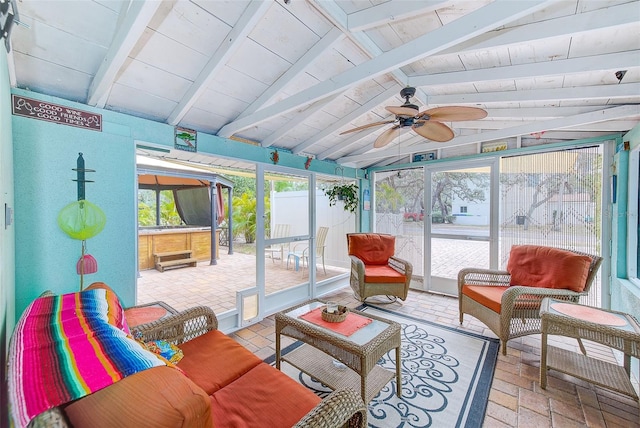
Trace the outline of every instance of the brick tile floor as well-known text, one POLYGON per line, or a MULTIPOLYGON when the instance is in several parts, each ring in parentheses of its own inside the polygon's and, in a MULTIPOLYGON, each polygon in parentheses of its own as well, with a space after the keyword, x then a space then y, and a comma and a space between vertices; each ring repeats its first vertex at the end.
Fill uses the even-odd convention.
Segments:
MULTIPOLYGON (((524 428, 596 427, 617 428, 640 427, 638 405, 632 399, 550 370, 547 390, 541 388, 539 382, 540 352, 540 336, 536 335, 509 341, 507 356, 499 355, 484 423, 485 428, 509 427, 524 428)), ((452 327, 492 337, 496 336, 474 318, 467 315, 461 327, 458 321, 458 302, 456 298, 410 290, 407 302, 385 305, 389 309, 416 317, 438 322, 452 327)), ((275 353, 274 321, 272 316, 257 324, 232 334, 234 338, 261 358, 265 358, 275 353)), ((351 290, 347 288, 323 297, 351 307, 359 306, 359 302, 354 299, 351 290)), ((568 340, 553 338, 557 345, 578 348, 568 340)), ((612 362, 615 358, 609 351, 608 357, 612 362)), ((606 356, 606 349, 599 352, 606 356)), ((591 349, 599 346, 591 343, 591 349)))
MULTIPOLYGON (((540 334, 509 341, 507 357, 500 354, 490 393, 484 424, 486 428, 509 427, 523 428, 593 427, 619 428, 640 427, 638 405, 632 399, 565 375, 550 370, 547 390, 541 389, 539 382, 540 352, 540 334)), ((224 258, 217 267, 201 264, 196 268, 188 268, 162 273, 155 271, 143 271, 138 281, 138 305, 161 299, 179 310, 196 305, 207 305, 219 313, 231 308, 235 301, 235 291, 256 282, 253 275, 226 272, 229 266, 241 264, 241 257, 234 257, 234 263, 226 263, 224 258), (203 278, 199 272, 206 272, 203 278)), ((387 305, 389 309, 412 316, 491 337, 496 336, 476 319, 467 314, 463 324, 459 324, 457 298, 411 290, 406 302, 387 305)), ((264 360, 275 353, 274 320, 271 316, 256 324, 230 335, 264 360)), ((267 263, 273 284, 266 284, 271 290, 299 282, 301 275, 278 263, 267 263)), ((334 300, 349 307, 359 306, 348 286, 322 298, 334 300)), ((615 362, 615 357, 609 349, 602 346, 585 342, 588 353, 615 362)), ((550 337, 550 343, 577 351, 577 345, 574 340, 550 337)), ((242 268, 246 272, 255 272, 255 260, 242 268)), ((328 277, 340 273, 327 270, 328 277)), ((283 341, 283 347, 291 342, 283 341)))

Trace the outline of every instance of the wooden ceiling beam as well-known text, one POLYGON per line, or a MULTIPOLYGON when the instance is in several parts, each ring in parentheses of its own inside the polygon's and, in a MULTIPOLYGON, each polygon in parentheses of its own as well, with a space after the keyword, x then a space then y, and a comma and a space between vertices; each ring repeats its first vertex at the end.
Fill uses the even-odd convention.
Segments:
POLYGON ((93 106, 103 108, 106 103, 109 93, 118 73, 132 50, 142 35, 161 4, 159 1, 131 1, 122 5, 120 17, 120 24, 104 59, 92 80, 88 91, 87 104, 93 106))
POLYGON ((250 2, 242 15, 230 31, 223 43, 218 48, 190 87, 186 94, 172 112, 167 119, 167 123, 171 125, 177 125, 182 119, 197 100, 206 90, 209 83, 214 79, 216 75, 227 63, 230 57, 238 50, 245 39, 254 28, 256 24, 264 15, 273 3, 266 1, 258 1, 256 2, 250 2))
POLYGON ((232 135, 239 131, 259 124, 273 117, 291 112, 302 106, 342 91, 361 82, 374 78, 422 58, 424 58, 479 35, 530 14, 555 2, 551 0, 536 0, 515 2, 507 0, 496 0, 488 5, 453 21, 448 24, 357 66, 272 105, 266 107, 252 114, 223 126, 218 133, 219 136, 232 135))

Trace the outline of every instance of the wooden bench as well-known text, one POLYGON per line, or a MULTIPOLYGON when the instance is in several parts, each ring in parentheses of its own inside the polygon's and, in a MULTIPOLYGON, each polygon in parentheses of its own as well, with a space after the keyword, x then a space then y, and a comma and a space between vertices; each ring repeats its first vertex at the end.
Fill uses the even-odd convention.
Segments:
POLYGON ((197 259, 193 257, 193 250, 180 250, 176 251, 157 253, 153 253, 155 268, 162 273, 167 267, 184 267, 189 266, 193 267, 197 266, 197 259))

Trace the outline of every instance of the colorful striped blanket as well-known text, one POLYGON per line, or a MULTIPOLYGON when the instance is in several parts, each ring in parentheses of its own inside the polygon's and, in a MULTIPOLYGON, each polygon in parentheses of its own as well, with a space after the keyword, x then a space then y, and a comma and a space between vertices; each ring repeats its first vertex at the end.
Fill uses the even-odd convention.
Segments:
POLYGON ((131 337, 124 316, 124 312, 115 293, 103 288, 75 293, 38 298, 26 309, 16 327, 10 343, 8 366, 8 379, 10 411, 15 426, 24 427, 37 415, 47 410, 90 394, 110 385, 127 376, 149 368, 167 364, 145 349, 131 337))

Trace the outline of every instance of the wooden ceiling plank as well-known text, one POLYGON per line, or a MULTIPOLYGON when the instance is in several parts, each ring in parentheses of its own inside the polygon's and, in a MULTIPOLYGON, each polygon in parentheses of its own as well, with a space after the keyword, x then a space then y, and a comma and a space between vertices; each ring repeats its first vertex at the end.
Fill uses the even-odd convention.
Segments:
POLYGON ((568 74, 612 70, 618 70, 638 66, 640 62, 640 49, 631 51, 552 61, 531 63, 500 67, 495 67, 455 72, 433 74, 429 75, 413 76, 408 78, 408 84, 414 87, 459 84, 473 82, 482 82, 528 78, 540 78, 546 76, 559 76, 568 74))
POLYGON ((102 64, 95 74, 88 91, 87 104, 93 106, 103 108, 106 103, 107 95, 115 80, 117 74, 154 15, 161 3, 157 1, 133 1, 123 5, 124 18, 122 19, 102 64))
POLYGON ((358 145, 361 141, 370 137, 370 135, 380 131, 382 129, 379 127, 372 127, 356 133, 350 137, 345 140, 341 140, 339 144, 334 144, 326 150, 316 155, 316 159, 323 160, 328 158, 332 155, 339 152, 358 145))
POLYGON ((424 35, 353 68, 290 97, 226 125, 218 132, 220 136, 231 135, 246 128, 260 124, 272 117, 290 112, 302 106, 342 91, 347 88, 360 82, 384 74, 409 63, 434 54, 490 30, 527 15, 554 2, 553 0, 536 0, 516 2, 505 0, 498 0, 488 5, 458 19, 445 26, 424 35))
POLYGON ((526 44, 532 42, 566 36, 575 36, 581 33, 586 33, 612 27, 624 26, 636 23, 638 18, 638 5, 636 1, 620 5, 553 19, 549 19, 505 29, 494 30, 472 39, 467 40, 455 46, 443 50, 437 55, 447 55, 492 50, 505 46, 526 44))
POLYGON ((488 113, 487 119, 519 119, 524 118, 525 120, 532 119, 539 117, 545 119, 570 116, 608 108, 612 107, 603 103, 603 104, 583 106, 563 107, 525 107, 516 109, 508 108, 490 108, 486 109, 488 113))
POLYGON ((640 100, 640 83, 622 83, 616 84, 589 86, 583 87, 578 90, 574 87, 531 90, 524 90, 458 94, 444 95, 434 95, 429 98, 430 104, 437 105, 464 104, 481 104, 485 105, 493 103, 543 101, 570 100, 588 100, 592 101, 597 100, 623 98, 628 98, 634 95, 640 100))
POLYGON ((387 2, 365 9, 347 15, 348 30, 353 32, 357 31, 361 31, 409 18, 422 14, 432 12, 438 9, 450 6, 455 2, 448 0, 436 0, 424 2, 403 2, 399 4, 396 2, 387 2))
POLYGON ((356 109, 350 113, 344 116, 332 124, 316 134, 313 138, 308 140, 292 149, 293 154, 298 154, 302 152, 317 143, 324 138, 332 134, 341 128, 365 114, 394 95, 399 91, 399 86, 393 85, 356 109))
MULTIPOLYGON (((385 52, 373 41, 369 35, 362 31, 351 31, 348 27, 348 16, 344 14, 343 9, 334 1, 319 1, 315 0, 314 5, 324 13, 334 24, 338 28, 359 48, 363 51, 368 54, 371 59, 381 55, 385 52)), ((407 84, 408 77, 399 67, 390 71, 391 76, 402 86, 407 84)), ((416 93, 415 97, 426 106, 426 95, 420 88, 416 93)))
POLYGON ((209 83, 213 80, 220 69, 227 63, 228 59, 236 53, 244 40, 252 30, 255 25, 264 15, 273 4, 270 2, 261 2, 250 2, 241 17, 231 30, 225 39, 225 43, 219 46, 215 53, 210 59, 202 71, 189 89, 186 94, 167 119, 167 123, 174 125, 178 124, 197 100, 206 90, 209 83))
POLYGON ((327 105, 332 99, 324 99, 317 102, 302 112, 298 112, 295 117, 264 139, 262 140, 261 145, 263 147, 269 147, 293 130, 298 124, 303 123, 306 119, 315 114, 327 105))
POLYGON ((266 89, 238 118, 242 118, 258 110, 263 106, 268 103, 276 96, 290 83, 298 76, 305 72, 306 68, 325 51, 330 48, 337 41, 343 37, 343 33, 338 29, 334 27, 310 49, 291 67, 275 82, 266 89))

